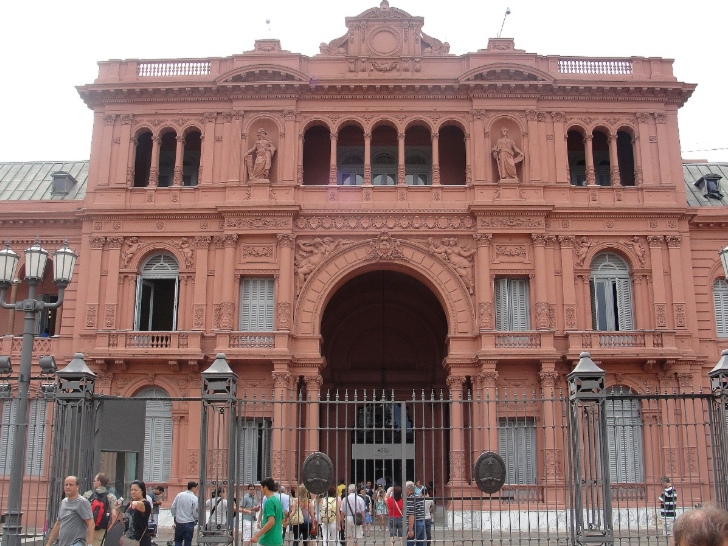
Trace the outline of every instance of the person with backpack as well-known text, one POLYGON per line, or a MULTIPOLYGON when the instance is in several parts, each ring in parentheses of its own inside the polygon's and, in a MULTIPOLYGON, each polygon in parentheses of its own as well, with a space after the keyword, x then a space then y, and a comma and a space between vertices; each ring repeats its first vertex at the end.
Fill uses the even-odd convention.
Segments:
POLYGON ((339 516, 341 499, 336 494, 336 487, 332 484, 327 491, 327 495, 321 499, 320 514, 323 542, 323 546, 338 546, 339 542, 338 532, 340 520, 339 516))
POLYGON ((108 491, 109 477, 104 473, 100 472, 94 476, 93 483, 93 489, 86 492, 83 496, 90 502, 93 516, 94 526, 94 535, 93 546, 102 546, 107 531, 114 523, 116 516, 116 512, 112 509, 116 502, 116 496, 108 491))

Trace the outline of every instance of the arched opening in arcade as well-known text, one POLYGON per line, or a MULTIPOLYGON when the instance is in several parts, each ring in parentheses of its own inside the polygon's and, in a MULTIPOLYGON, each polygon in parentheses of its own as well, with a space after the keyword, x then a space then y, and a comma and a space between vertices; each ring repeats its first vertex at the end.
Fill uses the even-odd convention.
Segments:
POLYGON ((323 371, 322 399, 330 401, 322 403, 320 418, 320 446, 335 460, 335 467, 346 470, 346 476, 339 476, 350 483, 384 480, 401 484, 405 480, 426 479, 441 482, 445 479, 448 435, 436 432, 448 429, 449 413, 446 405, 426 402, 441 399, 446 390, 447 373, 442 364, 447 352, 447 319, 441 303, 430 288, 412 276, 399 271, 380 270, 363 273, 350 279, 339 287, 326 306, 321 322, 322 350, 326 365, 323 371))

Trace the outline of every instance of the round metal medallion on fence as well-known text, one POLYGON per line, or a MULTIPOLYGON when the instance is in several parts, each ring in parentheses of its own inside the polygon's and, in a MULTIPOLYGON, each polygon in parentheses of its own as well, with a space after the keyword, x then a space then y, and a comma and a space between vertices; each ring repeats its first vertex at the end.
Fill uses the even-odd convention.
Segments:
POLYGON ((334 474, 332 461, 325 453, 319 452, 314 452, 307 457, 302 466, 302 481, 309 492, 316 494, 321 494, 326 493, 329 487, 334 484, 334 474))
POLYGON ((477 484, 480 490, 487 494, 493 494, 499 491, 504 484, 506 476, 506 469, 504 461, 499 454, 491 451, 481 453, 475 464, 474 471, 474 476, 477 484))

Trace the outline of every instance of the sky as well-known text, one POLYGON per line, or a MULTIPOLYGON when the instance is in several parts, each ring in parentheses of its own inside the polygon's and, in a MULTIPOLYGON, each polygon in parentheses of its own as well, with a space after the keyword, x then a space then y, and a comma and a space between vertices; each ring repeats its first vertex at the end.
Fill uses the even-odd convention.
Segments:
MULTIPOLYGON (((89 159, 93 115, 81 100, 74 86, 92 83, 97 75, 97 61, 112 59, 161 59, 223 57, 252 50, 256 39, 277 37, 285 50, 312 56, 318 53, 320 42, 328 42, 346 33, 345 18, 379 5, 380 0, 236 0, 175 1, 127 0, 120 2, 92 0, 40 0, 32 2, 7 1, 0 4, 0 18, 4 21, 0 35, 0 111, 5 128, 0 133, 0 161, 71 161, 89 159)), ((726 105, 728 74, 725 63, 728 47, 720 22, 728 19, 728 3, 724 0, 694 0, 690 2, 641 0, 574 1, 552 0, 390 0, 390 5, 424 18, 424 33, 451 44, 450 52, 459 55, 487 47, 488 38, 499 35, 506 8, 510 8, 501 36, 514 38, 516 48, 543 55, 610 57, 660 57, 674 59, 674 73, 679 81, 699 84, 695 92, 678 114, 683 158, 728 162, 728 109, 726 105)))

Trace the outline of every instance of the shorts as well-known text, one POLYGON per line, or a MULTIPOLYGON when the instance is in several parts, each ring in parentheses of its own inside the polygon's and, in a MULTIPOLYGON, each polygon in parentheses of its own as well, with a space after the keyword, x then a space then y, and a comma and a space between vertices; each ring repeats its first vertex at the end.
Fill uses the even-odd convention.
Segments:
POLYGON ((388 521, 389 537, 402 537, 402 517, 390 517, 388 521))
POLYGON ((368 512, 365 513, 365 518, 364 523, 367 524, 371 524, 372 522, 372 518, 370 513, 368 512))
POLYGON ((242 533, 243 541, 248 542, 250 541, 253 535, 253 528, 257 522, 243 519, 242 522, 242 533))

